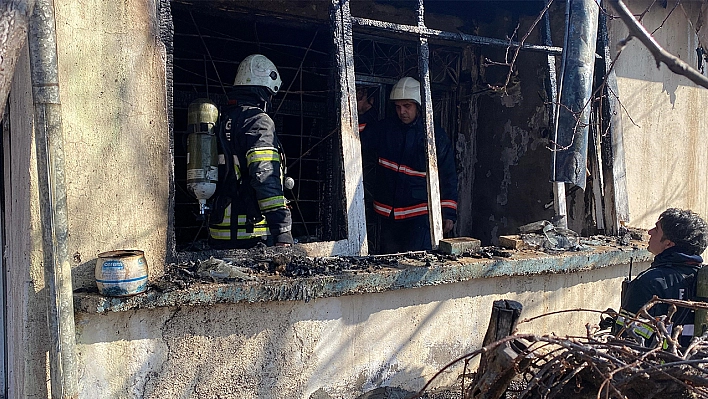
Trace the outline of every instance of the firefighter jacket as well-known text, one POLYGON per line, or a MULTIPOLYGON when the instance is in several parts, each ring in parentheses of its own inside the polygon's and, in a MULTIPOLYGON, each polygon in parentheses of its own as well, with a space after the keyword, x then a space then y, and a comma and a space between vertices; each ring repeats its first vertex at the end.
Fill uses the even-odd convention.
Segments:
MULTIPOLYGON (((377 158, 376 176, 373 189, 374 195, 373 207, 375 212, 383 217, 403 220, 420 217, 427 217, 428 212, 426 141, 424 126, 420 117, 410 124, 404 124, 395 116, 362 130, 361 136, 364 151, 375 151, 377 158)), ((457 199, 457 175, 450 141, 442 128, 436 127, 435 134, 442 215, 443 219, 456 221, 457 199)))
POLYGON ((220 167, 219 183, 210 220, 210 245, 219 248, 249 248, 269 236, 272 243, 293 243, 291 232, 291 217, 283 191, 284 166, 281 161, 281 151, 273 120, 259 107, 246 101, 242 101, 237 105, 231 106, 225 110, 220 131, 220 143, 225 162, 220 167))
MULTIPOLYGON (((616 321, 615 331, 624 329, 626 334, 636 339, 646 346, 652 344, 655 333, 654 328, 651 324, 637 322, 639 310, 655 296, 665 299, 693 300, 696 294, 696 277, 702 262, 701 256, 684 254, 679 247, 674 246, 665 250, 656 256, 650 268, 641 273, 624 287, 622 294, 622 305, 619 316, 616 321)), ((673 325, 683 325, 683 331, 679 341, 683 347, 689 342, 693 334, 694 311, 687 308, 678 308, 671 321, 673 325)), ((656 304, 648 312, 652 317, 668 315, 668 304, 656 304)))

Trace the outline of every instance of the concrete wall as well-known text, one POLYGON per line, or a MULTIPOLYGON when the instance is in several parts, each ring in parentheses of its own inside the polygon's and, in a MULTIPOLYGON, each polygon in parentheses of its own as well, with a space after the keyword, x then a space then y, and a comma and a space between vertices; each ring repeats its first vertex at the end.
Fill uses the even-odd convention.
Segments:
POLYGON ((122 2, 109 2, 98 0, 56 1, 56 17, 59 71, 65 143, 70 236, 69 251, 74 257, 74 287, 92 286, 96 255, 100 252, 124 248, 144 250, 152 275, 160 275, 167 248, 169 187, 172 164, 166 105, 165 82, 165 51, 159 37, 155 2, 151 0, 130 0, 122 2))
MULTIPOLYGON (((673 73, 664 64, 657 68, 654 58, 638 40, 633 39, 619 55, 615 68, 617 75, 621 102, 627 111, 623 116, 624 141, 629 199, 630 225, 638 227, 651 228, 662 211, 669 207, 689 208, 708 218, 708 158, 706 154, 708 139, 708 121, 705 117, 705 111, 708 107, 708 89, 698 87, 686 78, 673 73)), ((663 8, 656 3, 642 21, 650 32, 662 25, 654 34, 657 41, 667 50, 696 69, 697 65, 696 49, 699 45, 694 31, 701 6, 701 2, 686 2, 674 11, 670 17, 666 19, 673 6, 663 8)), ((619 18, 611 21, 610 30, 611 44, 627 37, 627 29, 619 18)), ((639 14, 650 5, 652 1, 632 1, 629 6, 633 13, 639 14)))
MULTIPOLYGON (((69 228, 69 252, 72 257, 74 289, 95 286, 93 271, 97 253, 118 248, 145 249, 152 276, 161 274, 168 246, 168 201, 172 165, 165 95, 165 52, 156 28, 156 4, 150 0, 121 1, 55 1, 60 88, 64 140, 69 228)), ((25 49, 16 67, 10 99, 10 130, 3 132, 5 175, 7 249, 6 256, 8 371, 8 395, 13 398, 48 397, 47 355, 49 348, 46 299, 47 291, 44 280, 37 185, 37 161, 34 148, 32 95, 28 55, 25 49)))
MULTIPOLYGON (((413 391, 418 390, 442 367, 457 357, 478 349, 486 331, 493 300, 514 299, 525 304, 522 319, 558 310, 584 308, 596 309, 617 308, 618 294, 622 278, 627 273, 627 264, 582 272, 493 278, 372 294, 316 299, 308 303, 300 301, 282 301, 157 308, 104 314, 86 313, 77 314, 77 343, 80 361, 81 398, 217 398, 222 397, 265 398, 308 398, 312 392, 322 389, 332 397, 348 399, 379 386, 394 386, 413 391)), ((519 326, 520 332, 584 335, 586 323, 598 323, 598 313, 574 312, 541 318, 519 326)), ((461 364, 441 376, 433 386, 454 386, 463 369, 461 364)), ((635 263, 636 269, 647 265, 635 263)))
POLYGON ((12 189, 6 190, 5 207, 5 281, 7 306, 5 330, 7 349, 8 397, 47 397, 47 385, 35 383, 46 379, 46 368, 48 343, 46 293, 42 263, 41 241, 42 233, 39 217, 39 206, 37 172, 37 162, 33 132, 33 108, 28 49, 26 45, 18 60, 9 98, 9 115, 11 129, 3 131, 4 165, 5 181, 10 183, 12 189))

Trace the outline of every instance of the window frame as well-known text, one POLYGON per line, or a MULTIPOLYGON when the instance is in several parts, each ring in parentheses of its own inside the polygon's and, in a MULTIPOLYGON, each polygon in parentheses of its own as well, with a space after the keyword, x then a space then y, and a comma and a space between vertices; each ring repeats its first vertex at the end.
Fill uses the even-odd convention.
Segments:
MULTIPOLYGON (((336 241, 332 247, 332 255, 367 255, 368 251, 364 200, 361 144, 358 133, 358 116, 356 110, 356 96, 353 45, 353 23, 348 0, 331 0, 331 13, 333 37, 339 77, 340 97, 340 127, 342 143, 345 197, 348 232, 347 239, 336 241)), ((427 170, 426 174, 431 241, 433 249, 437 249, 439 240, 443 238, 437 162, 434 134, 434 128, 429 67, 429 50, 427 38, 418 33, 420 57, 419 63, 423 117, 425 126, 427 170)), ((425 29, 423 1, 420 0, 418 6, 418 27, 425 29)))
MULTIPOLYGON (((350 0, 330 0, 330 23, 339 84, 338 103, 340 110, 339 121, 341 140, 344 199, 347 231, 347 237, 340 240, 298 244, 311 256, 343 255, 356 256, 368 255, 361 144, 358 132, 358 116, 356 110, 356 75, 354 69, 353 32, 355 26, 370 30, 407 35, 416 38, 418 43, 422 109, 426 134, 427 184, 431 241, 433 249, 437 248, 439 240, 443 239, 437 161, 434 134, 434 123, 429 65, 428 38, 484 46, 518 46, 525 50, 547 53, 550 60, 562 54, 562 48, 554 47, 548 42, 544 45, 525 44, 510 41, 431 29, 426 27, 424 19, 424 0, 417 0, 417 25, 405 25, 352 16, 350 9, 350 0)), ((626 198, 614 198, 611 220, 623 219, 626 198)), ((615 190, 625 182, 616 178, 623 173, 611 173, 615 190)), ((623 160, 621 146, 612 145, 621 151, 614 156, 623 160)), ((174 231, 171 237, 174 242, 174 231)))

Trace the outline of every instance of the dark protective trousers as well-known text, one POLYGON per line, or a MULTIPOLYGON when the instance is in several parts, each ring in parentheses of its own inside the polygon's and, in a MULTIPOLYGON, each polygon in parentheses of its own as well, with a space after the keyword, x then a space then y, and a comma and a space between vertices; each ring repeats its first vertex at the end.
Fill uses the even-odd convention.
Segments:
POLYGON ((430 233, 428 215, 424 216, 401 220, 397 221, 391 218, 378 218, 381 224, 380 235, 380 253, 395 253, 419 250, 431 250, 430 233))

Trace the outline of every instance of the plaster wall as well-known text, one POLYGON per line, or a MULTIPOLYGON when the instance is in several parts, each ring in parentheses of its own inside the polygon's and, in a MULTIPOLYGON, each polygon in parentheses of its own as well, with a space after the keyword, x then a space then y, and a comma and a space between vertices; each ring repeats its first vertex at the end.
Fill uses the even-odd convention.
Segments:
MULTIPOLYGON (((635 38, 626 47, 617 58, 615 69, 617 76, 621 104, 627 110, 622 116, 624 146, 630 217, 630 225, 643 228, 651 228, 662 211, 669 207, 689 208, 708 218, 708 158, 706 154, 708 139, 708 122, 705 117, 705 111, 708 107, 708 89, 697 86, 684 77, 673 73, 663 63, 658 69, 652 54, 635 38)), ((693 67, 697 67, 696 49, 699 45, 695 30, 701 4, 697 2, 685 2, 666 19, 673 6, 662 8, 656 3, 644 17, 643 24, 650 32, 659 28, 653 35, 661 46, 693 67)), ((611 43, 617 43, 628 35, 627 29, 619 18, 611 21, 610 30, 611 43)), ((632 1, 627 4, 634 14, 639 14, 650 5, 651 1, 632 1)))
POLYGON ((47 397, 47 383, 37 383, 37 381, 47 381, 47 352, 49 345, 46 311, 47 291, 45 287, 43 268, 43 255, 41 250, 42 232, 39 216, 39 206, 37 172, 37 161, 33 129, 34 125, 29 53, 26 45, 18 59, 9 97, 9 115, 11 129, 3 129, 4 165, 5 182, 11 182, 11 189, 5 191, 4 241, 6 245, 4 255, 4 281, 6 305, 5 334, 7 353, 7 397, 15 398, 30 397, 47 397))
MULTIPOLYGON (((494 299, 515 299, 524 305, 522 319, 559 310, 587 308, 600 310, 617 306, 619 288, 628 265, 619 265, 576 273, 488 278, 437 286, 319 299, 307 303, 300 301, 283 301, 156 308, 103 314, 77 313, 77 347, 80 364, 81 397, 124 398, 217 398, 221 397, 266 398, 309 398, 313 392, 322 389, 333 398, 351 398, 379 386, 395 386, 412 391, 418 390, 440 369, 455 358, 478 349, 484 337, 494 299)), ((572 312, 542 318, 518 325, 520 332, 584 335, 586 323, 598 323, 598 313, 572 312)), ((463 369, 461 363, 437 379, 434 386, 454 386, 463 369)), ((647 264, 634 264, 639 270, 647 264)))
MULTIPOLYGON (((152 276, 160 274, 168 246, 167 229, 171 160, 165 96, 165 51, 157 33, 154 1, 146 0, 116 1, 55 1, 59 74, 64 142, 69 227, 68 248, 73 259, 72 270, 74 289, 95 286, 93 271, 97 253, 118 248, 135 248, 145 250, 152 276)), ((50 345, 47 328, 47 290, 43 273, 42 232, 39 211, 37 168, 33 125, 34 119, 29 57, 26 47, 18 61, 13 78, 9 110, 10 130, 3 129, 6 217, 5 284, 8 310, 6 323, 8 398, 48 397, 48 352, 50 345)))
POLYGON ((165 84, 165 52, 156 22, 156 3, 151 0, 129 0, 121 2, 108 2, 99 0, 55 1, 60 89, 66 159, 66 174, 69 223, 69 250, 74 262, 73 276, 75 288, 94 286, 93 271, 98 253, 121 248, 145 250, 151 276, 160 275, 168 246, 168 203, 172 162, 167 118, 165 84))
MULTIPOLYGON (((417 390, 445 363, 478 347, 486 330, 493 299, 515 299, 525 304, 524 318, 563 309, 617 307, 617 292, 627 267, 615 266, 579 273, 489 278, 438 286, 314 300, 308 303, 293 301, 186 307, 169 307, 102 314, 76 314, 81 398, 247 397, 298 398, 322 388, 335 397, 349 398, 381 384, 417 390)), ((93 269, 97 253, 118 248, 145 249, 152 276, 159 275, 169 246, 168 205, 172 164, 165 93, 165 52, 157 30, 154 0, 128 0, 120 3, 95 0, 55 1, 69 221, 69 250, 73 257, 74 288, 93 287, 93 269)), ((25 201, 21 220, 13 224, 23 245, 11 249, 16 256, 8 282, 16 294, 8 302, 13 312, 8 329, 11 397, 48 397, 46 311, 36 192, 36 177, 31 120, 31 92, 26 59, 18 64, 11 102, 13 149, 21 148, 31 163, 12 175, 14 201, 25 201)), ((697 202, 704 195, 698 182, 706 177, 693 172, 706 169, 700 157, 690 157, 694 163, 666 154, 665 148, 690 147, 687 136, 675 142, 666 139, 685 125, 692 101, 696 110, 705 109, 706 94, 684 82, 661 86, 663 75, 648 83, 627 64, 619 75, 621 93, 635 93, 627 103, 649 121, 641 129, 626 125, 629 139, 644 142, 645 148, 627 144, 629 161, 630 209, 639 220, 656 218, 639 202, 662 183, 653 183, 664 169, 653 157, 663 156, 681 165, 675 170, 695 179, 692 193, 662 191, 662 195, 697 202), (663 101, 655 109, 681 109, 673 129, 655 127, 672 117, 644 110, 645 84, 663 101), (641 174, 638 165, 651 161, 658 165, 641 174), (665 140, 659 151, 650 145, 665 140), (641 141, 647 135, 655 140, 641 141)), ((547 317, 519 326, 522 332, 584 333, 584 323, 597 321, 597 314, 580 313, 547 317)), ((439 385, 452 385, 461 371, 457 367, 439 381, 439 385)), ((695 119, 689 127, 705 133, 705 122, 695 119)), ((708 206, 688 205, 706 215, 708 206)), ((692 143, 701 143, 706 137, 695 136, 692 143)))

